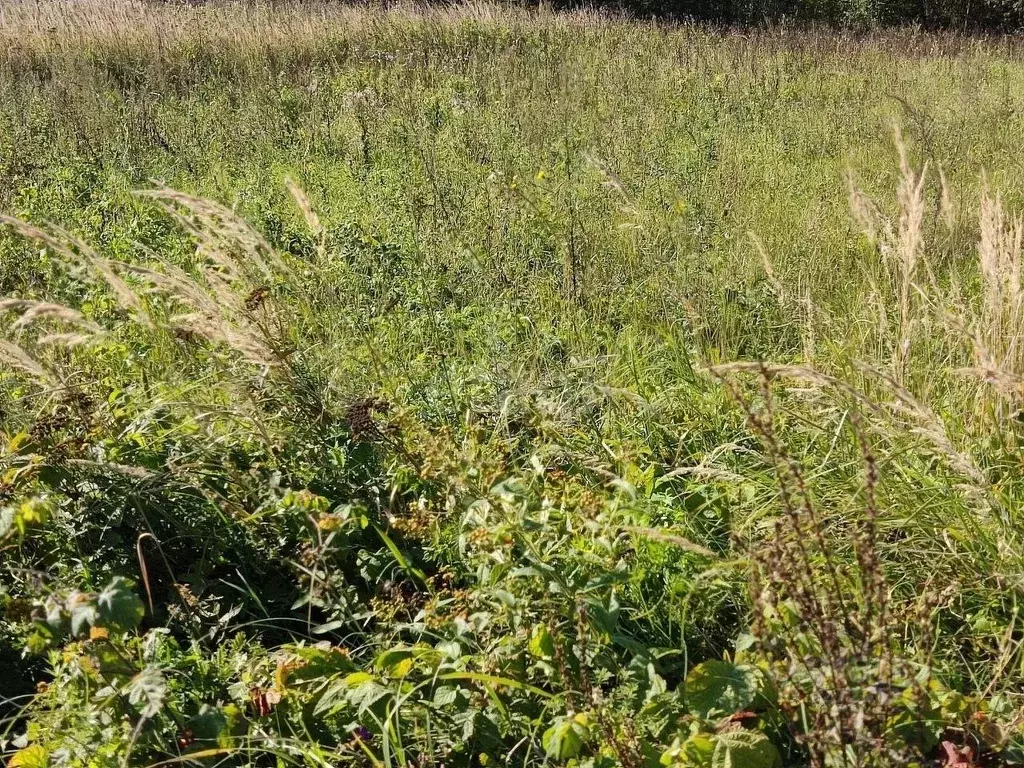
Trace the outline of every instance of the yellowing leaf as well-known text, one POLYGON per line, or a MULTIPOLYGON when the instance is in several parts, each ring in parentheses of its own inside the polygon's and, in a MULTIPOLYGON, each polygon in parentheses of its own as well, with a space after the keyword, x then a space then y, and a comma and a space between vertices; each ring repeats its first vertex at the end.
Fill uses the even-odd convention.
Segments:
POLYGON ((29 433, 25 431, 21 431, 13 436, 9 441, 7 447, 7 454, 16 454, 23 446, 29 442, 30 437, 29 433))
POLYGON ((352 687, 356 687, 375 680, 372 674, 365 672, 356 672, 348 675, 343 679, 343 683, 347 686, 352 687))
POLYGON ((780 757, 776 748, 764 734, 756 731, 746 731, 741 730, 719 733, 712 759, 712 768, 776 768, 780 763, 780 757))
POLYGON ((34 744, 24 748, 14 754, 8 762, 8 768, 47 768, 49 765, 49 754, 46 748, 38 744, 34 744))
POLYGON ((548 659, 553 658, 555 651, 555 647, 554 640, 547 626, 543 624, 539 624, 534 627, 528 647, 528 651, 532 656, 543 659, 548 659))
POLYGON ((21 504, 18 511, 18 515, 25 525, 41 525, 48 521, 53 510, 53 504, 50 500, 39 497, 32 497, 21 504))
POLYGON ((566 760, 578 755, 590 736, 589 728, 573 719, 559 719, 555 724, 546 730, 542 737, 542 746, 549 757, 558 760, 566 760))

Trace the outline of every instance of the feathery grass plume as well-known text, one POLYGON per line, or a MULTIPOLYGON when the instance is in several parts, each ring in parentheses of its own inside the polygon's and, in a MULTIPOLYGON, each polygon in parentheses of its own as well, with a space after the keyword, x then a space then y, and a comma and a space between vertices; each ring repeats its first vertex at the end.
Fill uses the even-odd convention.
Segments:
POLYGON ((954 203, 949 182, 943 168, 940 164, 937 168, 940 182, 940 214, 947 229, 947 233, 952 234, 955 230, 957 225, 958 213, 956 205, 954 203))
POLYGON ((34 323, 50 320, 72 325, 99 335, 104 331, 99 325, 89 320, 78 311, 64 305, 42 301, 23 299, 10 299, 0 299, 0 313, 7 312, 21 312, 20 316, 11 326, 12 330, 22 330, 34 323))
POLYGON ((805 365, 813 368, 815 353, 816 319, 820 314, 820 310, 813 301, 810 284, 805 285, 801 295, 793 297, 778 277, 762 239, 753 232, 747 232, 748 236, 759 256, 764 273, 768 283, 779 302, 790 308, 793 313, 802 315, 803 321, 801 331, 801 338, 805 365))
POLYGON ((292 273, 269 242, 247 222, 230 209, 213 201, 192 196, 160 185, 157 189, 136 191, 135 195, 155 201, 163 211, 196 240, 199 254, 221 270, 233 281, 245 277, 255 279, 254 266, 261 280, 274 281, 292 273))
POLYGON ((891 414, 911 417, 911 432, 925 439, 941 455, 946 458, 950 466, 971 483, 967 487, 973 496, 983 492, 990 487, 990 483, 973 458, 956 447, 941 420, 934 412, 923 404, 890 373, 863 363, 858 363, 854 366, 861 372, 882 382, 886 390, 894 395, 896 400, 881 404, 846 381, 810 368, 782 364, 737 362, 710 367, 707 371, 717 378, 737 373, 757 373, 771 378, 784 377, 806 382, 817 387, 830 388, 855 400, 858 405, 877 415, 891 414))
POLYGON ((986 183, 983 189, 979 211, 980 236, 978 246, 978 263, 983 283, 981 311, 976 319, 979 337, 984 340, 984 350, 976 350, 979 354, 983 351, 991 369, 1019 377, 1024 374, 1024 345, 1021 338, 1024 315, 1024 293, 1021 282, 1021 258, 1024 241, 1024 220, 1019 214, 1008 216, 998 193, 993 194, 986 183))
MULTIPOLYGON (((8 298, 0 300, 0 314, 15 313, 20 314, 10 328, 18 338, 26 337, 29 329, 39 329, 47 325, 54 324, 71 329, 39 333, 30 339, 32 345, 36 348, 49 345, 72 347, 96 341, 106 333, 102 327, 86 318, 78 311, 61 304, 34 300, 8 298)), ((0 362, 27 375, 43 387, 53 388, 56 382, 55 375, 45 369, 42 363, 27 350, 24 344, 0 338, 0 362)))
POLYGON ((780 364, 769 362, 751 362, 739 361, 707 367, 707 372, 717 379, 722 380, 727 376, 738 373, 757 374, 771 378, 782 377, 790 378, 804 382, 816 388, 833 388, 843 394, 855 399, 860 406, 868 408, 877 413, 882 413, 884 409, 847 381, 812 368, 803 366, 780 364))
MULTIPOLYGON (((257 317, 256 311, 265 306, 270 287, 294 274, 281 256, 265 238, 232 210, 212 201, 196 197, 166 187, 136 192, 139 196, 152 200, 194 239, 202 262, 199 266, 202 283, 182 269, 150 254, 161 265, 160 269, 126 264, 121 267, 150 283, 154 290, 182 305, 183 311, 170 317, 169 322, 176 330, 195 334, 237 350, 250 361, 266 367, 279 367, 285 364, 268 324, 257 317)), ((271 317, 263 309, 264 321, 271 317)))
POLYGON ((761 261, 764 272, 770 286, 780 300, 785 300, 787 292, 784 286, 777 276, 775 270, 763 241, 755 232, 748 232, 748 236, 755 248, 761 261))
POLYGON ((21 312, 20 316, 11 326, 11 330, 20 335, 30 326, 48 321, 71 327, 74 331, 44 333, 35 337, 35 344, 42 346, 48 345, 77 346, 99 340, 107 333, 101 326, 85 317, 78 311, 64 305, 34 300, 18 299, 0 299, 0 312, 21 312))
POLYGON ((249 316, 244 297, 229 283, 211 269, 204 273, 209 286, 203 286, 182 269, 162 261, 160 269, 138 265, 123 264, 123 268, 149 283, 152 291, 160 294, 180 306, 181 310, 166 319, 172 330, 199 335, 214 343, 222 344, 239 352, 249 360, 261 366, 272 367, 280 362, 263 330, 249 316))
POLYGON ((154 327, 149 313, 144 303, 136 293, 115 270, 116 263, 101 256, 90 246, 56 225, 51 225, 48 231, 11 216, 0 214, 0 223, 6 224, 23 237, 43 243, 54 253, 77 278, 92 284, 104 285, 110 290, 120 306, 132 316, 135 321, 150 329, 154 327))
POLYGON ((990 487, 990 481, 971 456, 958 449, 954 444, 946 427, 938 415, 924 404, 899 382, 895 376, 883 370, 861 363, 856 366, 863 372, 875 377, 882 381, 896 398, 886 404, 885 408, 895 414, 910 416, 912 433, 924 438, 938 453, 945 457, 951 468, 970 481, 970 485, 966 487, 974 494, 987 492, 990 487))
POLYGON ((886 280, 882 292, 869 274, 868 279, 876 295, 872 303, 881 308, 892 302, 898 309, 895 328, 890 328, 888 314, 878 316, 879 336, 889 348, 892 368, 898 380, 903 381, 908 371, 910 350, 919 318, 915 301, 917 276, 924 249, 924 218, 925 210, 924 189, 928 166, 927 162, 919 173, 914 170, 909 159, 908 148, 897 125, 894 140, 899 155, 900 175, 897 191, 899 213, 896 225, 883 216, 877 206, 855 185, 851 174, 847 174, 850 208, 869 240, 877 246, 886 280))
POLYGON ((57 382, 49 372, 25 350, 20 346, 6 339, 0 338, 0 362, 29 376, 41 386, 49 388, 57 387, 57 382))
MULTIPOLYGON (((926 169, 917 174, 910 168, 906 146, 897 138, 900 153, 901 179, 898 190, 899 214, 897 232, 868 198, 851 186, 851 208, 868 236, 878 243, 884 262, 889 264, 890 287, 896 285, 894 293, 880 289, 869 274, 870 298, 875 307, 880 327, 888 327, 887 297, 893 297, 899 308, 900 342, 893 360, 891 382, 900 385, 898 397, 911 414, 923 415, 921 402, 909 403, 904 387, 907 351, 926 310, 939 322, 948 335, 940 341, 954 350, 966 343, 975 365, 954 367, 954 371, 980 378, 1010 400, 1011 409, 1016 407, 1024 393, 1024 345, 1021 338, 1024 313, 1021 260, 1024 247, 1024 217, 1007 212, 1001 196, 984 178, 978 210, 979 233, 976 248, 977 273, 982 289, 978 300, 964 294, 954 274, 945 281, 948 285, 943 288, 926 253, 923 235, 923 185, 926 169)), ((939 212, 950 232, 957 225, 947 181, 941 170, 939 212)), ((953 462, 975 482, 979 478, 960 460, 953 462)), ((928 426, 924 432, 936 438, 939 432, 928 426)), ((883 373, 875 366, 866 366, 881 379, 883 373)))
POLYGON ((309 200, 304 190, 292 179, 288 177, 285 182, 287 188, 303 217, 312 234, 318 237, 322 237, 323 233, 323 228, 320 220, 309 200))
MULTIPOLYGON (((157 257, 161 270, 102 258, 94 249, 55 225, 48 231, 9 216, 0 215, 0 220, 23 236, 44 243, 81 279, 106 285, 121 305, 137 321, 151 330, 156 325, 140 294, 121 277, 120 272, 130 273, 150 284, 149 290, 158 292, 182 305, 186 309, 167 320, 173 329, 193 333, 235 349, 259 365, 272 366, 280 362, 262 328, 253 320, 241 292, 251 295, 251 283, 255 278, 268 279, 289 274, 289 270, 266 240, 231 211, 215 203, 164 188, 138 193, 157 201, 162 209, 196 238, 201 254, 208 260, 203 271, 207 286, 201 285, 183 270, 157 257)), ((82 331, 98 334, 103 330, 86 320, 75 310, 43 302, 32 306, 7 302, 5 309, 23 309, 24 314, 15 327, 20 328, 44 316, 74 324, 82 331)), ((86 337, 79 335, 50 335, 45 342, 81 343, 86 337)))

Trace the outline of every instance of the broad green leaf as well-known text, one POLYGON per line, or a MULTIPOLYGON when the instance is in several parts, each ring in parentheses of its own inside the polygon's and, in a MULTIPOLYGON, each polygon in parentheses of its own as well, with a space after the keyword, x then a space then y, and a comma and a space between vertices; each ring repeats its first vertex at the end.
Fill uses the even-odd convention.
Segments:
POLYGON ((682 744, 677 740, 670 748, 663 753, 660 759, 660 764, 669 768, 710 768, 716 745, 716 740, 713 734, 699 732, 691 734, 682 744))
POLYGON ((44 604, 44 608, 46 621, 50 628, 57 632, 63 632, 67 627, 68 615, 67 606, 54 596, 48 596, 44 604))
POLYGON ((375 705, 384 698, 390 695, 390 691, 382 685, 371 681, 362 684, 354 688, 350 688, 347 694, 348 701, 357 708, 359 714, 363 713, 375 705))
POLYGON ((716 746, 716 742, 711 735, 703 733, 694 733, 682 744, 682 752, 688 763, 694 766, 709 766, 712 761, 716 746))
POLYGON ((375 667, 381 671, 385 671, 393 677, 403 678, 412 671, 414 660, 414 650, 410 648, 394 648, 382 652, 375 661, 375 667))
POLYGON ((554 657, 555 649, 555 644, 554 639, 546 625, 542 624, 537 624, 534 628, 528 647, 529 653, 533 656, 542 659, 549 659, 554 657))
POLYGON ((356 687, 375 680, 372 674, 365 672, 355 672, 346 676, 343 680, 344 685, 351 687, 356 687))
POLYGON ((128 631, 137 627, 145 612, 142 602, 133 590, 133 582, 123 577, 115 577, 103 590, 97 598, 98 618, 98 624, 107 628, 122 631, 128 631))
POLYGON ((188 726, 193 732, 195 739, 209 741, 217 739, 228 729, 228 719, 222 710, 209 704, 202 704, 198 714, 188 721, 188 726))
POLYGON ((548 756, 557 760, 567 760, 579 754, 590 735, 588 720, 582 714, 574 717, 561 719, 545 731, 542 738, 542 744, 548 756))
POLYGON ((685 682, 686 703, 690 712, 701 719, 708 720, 731 714, 750 707, 754 702, 758 693, 758 678, 750 667, 717 660, 711 660, 695 666, 689 673, 685 682))
POLYGON ((999 754, 1001 759, 1005 761, 1008 765, 1024 765, 1024 737, 1018 735, 1010 740, 1002 749, 999 754))
POLYGON ((390 667, 389 671, 392 676, 396 678, 405 678, 412 670, 414 661, 412 657, 408 657, 398 662, 390 667))
POLYGON ((735 730, 722 733, 717 736, 710 768, 775 768, 780 762, 780 757, 776 748, 763 733, 756 731, 735 730))
POLYGON ((452 686, 443 686, 438 688, 435 692, 433 700, 434 705, 438 707, 447 707, 454 703, 459 697, 459 692, 457 688, 452 686))
POLYGON ((283 647, 275 673, 274 683, 276 688, 283 690, 289 686, 308 681, 316 682, 338 674, 355 672, 356 668, 343 649, 333 646, 300 646, 293 645, 283 647))
POLYGON ((454 641, 444 641, 439 643, 434 647, 442 656, 452 660, 456 660, 460 658, 462 651, 460 644, 454 641))

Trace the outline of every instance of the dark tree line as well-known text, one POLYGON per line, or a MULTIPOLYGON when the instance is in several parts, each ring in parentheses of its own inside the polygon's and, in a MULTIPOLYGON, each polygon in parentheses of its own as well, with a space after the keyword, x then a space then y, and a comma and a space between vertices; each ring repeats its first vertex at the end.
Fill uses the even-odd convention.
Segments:
MULTIPOLYGON (((891 25, 918 24, 928 28, 952 28, 973 31, 1013 31, 1024 29, 1024 0, 596 0, 596 4, 610 6, 637 13, 699 19, 731 24, 760 23, 787 19, 848 25, 891 25)), ((572 5, 574 0, 565 0, 559 5, 572 5)))

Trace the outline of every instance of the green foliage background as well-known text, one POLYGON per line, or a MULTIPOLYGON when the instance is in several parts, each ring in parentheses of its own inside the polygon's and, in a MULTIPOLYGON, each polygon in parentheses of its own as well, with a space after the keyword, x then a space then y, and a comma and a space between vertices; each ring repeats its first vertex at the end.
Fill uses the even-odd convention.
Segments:
MULTIPOLYGON (((4 354, 0 392, 1 749, 14 765, 236 764, 696 766, 808 764, 819 738, 831 765, 903 765, 943 760, 943 742, 997 765, 1021 763, 1021 410, 1015 328, 984 301, 1013 301, 1020 279, 994 282, 977 258, 1004 230, 1003 273, 1014 275, 1013 217, 990 212, 1018 210, 1024 67, 1016 41, 941 35, 914 29, 853 34, 778 27, 735 31, 490 7, 387 11, 336 6, 39 5, 7 6, 0 27, 0 207, 11 214, 0 238, 4 354), (983 360, 966 325, 993 332, 999 360, 983 360), (886 691, 885 717, 859 712, 886 691), (910 230, 924 243, 898 266, 910 230), (39 328, 76 333, 56 345, 39 328), (96 265, 123 277, 132 301, 96 265), (794 516, 787 492, 809 504, 794 516)), ((874 23, 924 12, 834 5, 809 15, 874 23)), ((793 10, 740 7, 730 19, 793 10)), ((962 24, 955 7, 927 11, 962 24)))

